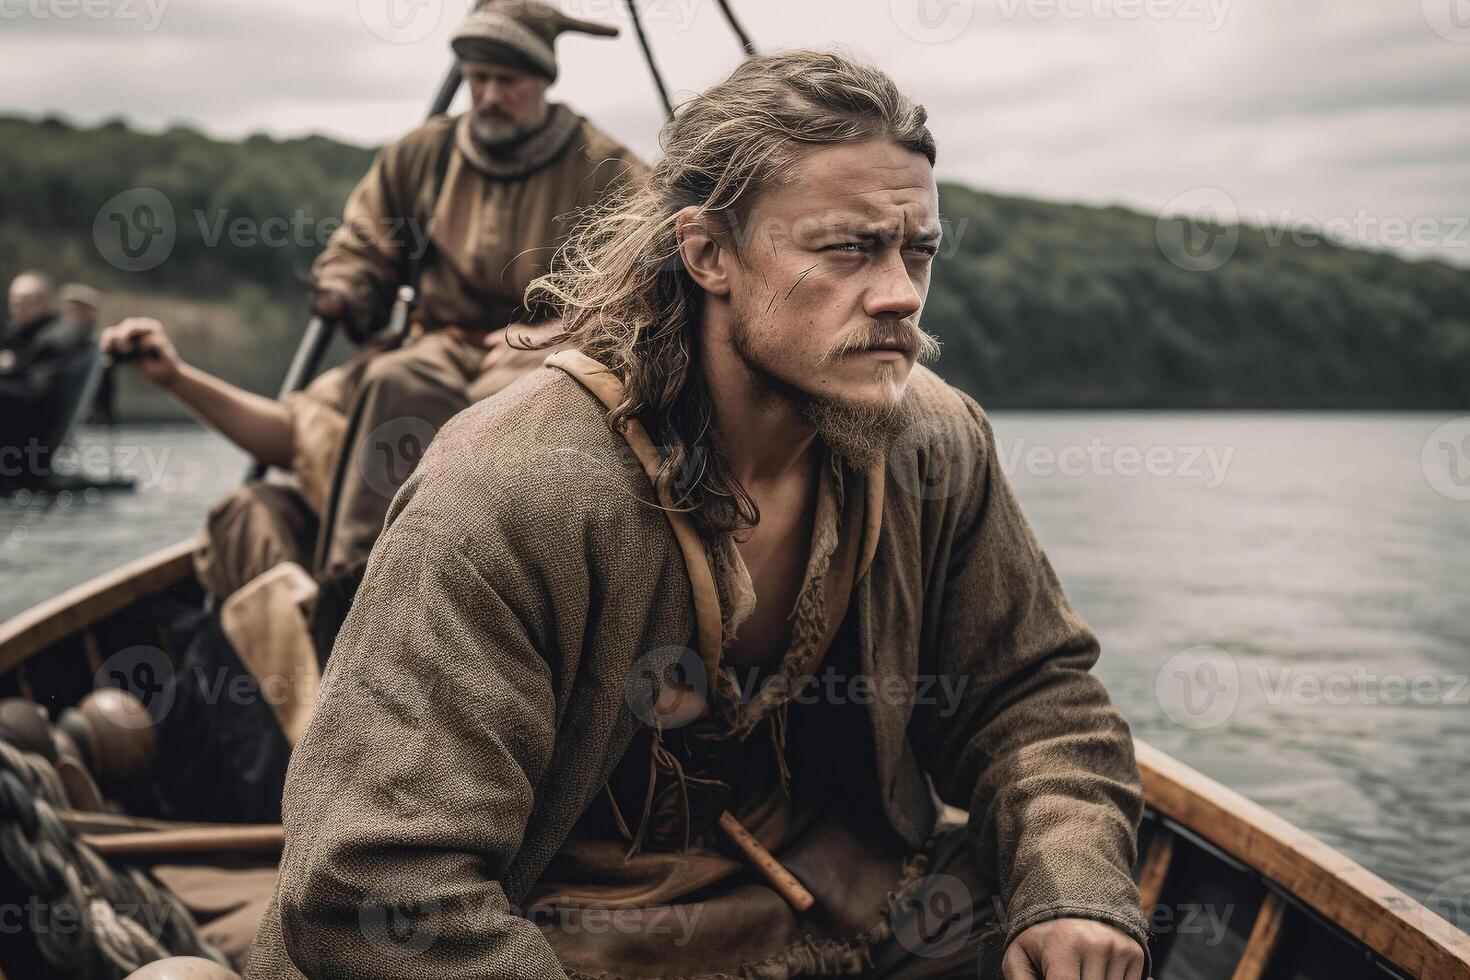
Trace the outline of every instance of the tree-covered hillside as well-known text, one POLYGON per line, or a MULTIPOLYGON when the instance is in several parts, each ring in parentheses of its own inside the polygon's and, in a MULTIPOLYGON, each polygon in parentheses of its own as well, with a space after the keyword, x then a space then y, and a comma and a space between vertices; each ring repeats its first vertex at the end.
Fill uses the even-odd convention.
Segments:
MULTIPOLYGON (((1097 208, 993 195, 947 183, 940 191, 949 239, 938 262, 924 322, 946 345, 938 370, 991 407, 1463 408, 1470 405, 1470 272, 1432 261, 1421 262, 1249 228, 1189 228, 1122 208, 1097 208), (1214 234, 1233 239, 1233 247, 1205 262, 1177 243, 1214 234)), ((281 141, 259 135, 237 143, 216 141, 187 128, 141 134, 118 122, 83 129, 55 120, 0 119, 0 277, 30 265, 113 290, 103 317, 167 312, 178 325, 181 350, 207 367, 259 390, 273 390, 302 326, 303 295, 298 280, 335 225, 348 191, 368 166, 372 151, 318 137, 281 141), (135 222, 134 232, 160 233, 158 197, 166 201, 174 237, 163 261, 117 253, 117 223, 135 222)), ((123 406, 150 415, 165 404, 130 388, 123 406)))

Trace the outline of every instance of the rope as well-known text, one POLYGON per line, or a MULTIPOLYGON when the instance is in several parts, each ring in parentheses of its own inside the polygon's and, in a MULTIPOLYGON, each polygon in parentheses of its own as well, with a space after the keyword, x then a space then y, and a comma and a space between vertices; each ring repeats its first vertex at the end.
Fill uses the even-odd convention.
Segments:
POLYGON ((60 778, 47 760, 0 740, 0 857, 28 895, 29 930, 42 959, 59 973, 109 979, 122 978, 153 961, 175 955, 200 956, 228 967, 228 960, 199 936, 196 922, 177 900, 136 868, 113 869, 64 825, 56 811, 67 805, 60 778))
POLYGON ((754 56, 757 52, 753 43, 737 21, 729 5, 727 0, 717 0, 718 5, 723 13, 732 31, 736 36, 747 56, 754 56))
MULTIPOLYGON (((667 116, 671 118, 674 114, 674 108, 664 79, 656 63, 636 5, 636 0, 625 0, 645 62, 651 75, 667 116)), ((757 52, 752 41, 736 19, 727 0, 716 0, 730 28, 737 38, 746 56, 754 56, 757 52)))
POLYGON ((646 63, 668 117, 673 117, 674 111, 665 82, 655 62, 651 48, 642 24, 635 0, 625 0, 646 63))

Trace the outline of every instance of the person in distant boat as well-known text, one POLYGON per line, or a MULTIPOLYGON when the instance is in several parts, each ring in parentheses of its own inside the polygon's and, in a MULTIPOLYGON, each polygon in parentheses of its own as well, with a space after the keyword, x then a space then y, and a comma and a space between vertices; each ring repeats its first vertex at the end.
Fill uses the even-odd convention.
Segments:
POLYGON ((48 476, 50 456, 75 420, 77 399, 81 396, 97 356, 88 331, 58 312, 55 282, 42 271, 24 270, 9 284, 7 325, 0 337, 0 483, 7 484, 48 476))
POLYGON ((58 298, 62 314, 82 329, 90 331, 97 329, 98 316, 103 294, 96 288, 83 284, 74 282, 63 285, 58 292, 58 298))
MULTIPOLYGON (((92 337, 97 333, 99 312, 103 297, 102 291, 88 285, 72 282, 62 286, 58 295, 63 315, 92 337)), ((116 424, 115 402, 116 398, 114 366, 110 364, 105 367, 98 384, 96 395, 89 409, 90 420, 107 425, 116 424)))
POLYGON ((577 211, 598 204, 647 171, 635 155, 567 106, 546 101, 546 89, 559 75, 554 40, 566 31, 613 36, 617 29, 565 16, 542 2, 492 0, 471 13, 451 40, 472 97, 468 113, 431 120, 382 150, 347 201, 342 224, 316 262, 314 308, 366 346, 363 353, 278 404, 191 369, 175 370, 176 355, 156 321, 136 321, 108 334, 107 351, 126 356, 135 346, 162 356, 139 364, 145 377, 164 383, 195 412, 261 461, 295 473, 298 487, 251 482, 212 510, 196 565, 201 583, 222 599, 282 562, 294 561, 319 578, 331 592, 351 593, 395 493, 440 425, 473 401, 489 396, 541 363, 547 352, 532 347, 549 332, 544 311, 524 308, 523 293, 570 231, 577 211), (380 334, 408 261, 420 257, 419 297, 406 342, 389 350, 380 334))
POLYGON ((564 328, 542 370, 447 425, 396 498, 290 764, 284 804, 285 845, 277 888, 248 963, 248 977, 782 977, 853 974, 896 980, 955 977, 1137 980, 1147 972, 1146 925, 1132 876, 1144 799, 1129 728, 1093 674, 1099 643, 1068 602, 1008 483, 990 424, 980 406, 921 365, 938 347, 919 324, 941 235, 928 115, 879 70, 834 54, 799 51, 748 59, 724 81, 688 102, 662 132, 663 155, 640 192, 581 228, 531 295, 556 307, 564 328))

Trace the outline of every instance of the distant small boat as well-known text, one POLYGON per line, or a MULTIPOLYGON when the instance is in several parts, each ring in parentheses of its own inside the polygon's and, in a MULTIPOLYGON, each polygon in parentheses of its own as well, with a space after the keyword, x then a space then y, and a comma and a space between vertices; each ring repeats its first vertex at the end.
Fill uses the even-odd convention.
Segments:
MULTIPOLYGON (((1162 980, 1365 980, 1391 977, 1470 980, 1470 936, 1410 897, 1293 825, 1145 743, 1136 744, 1148 802, 1136 871, 1145 910, 1153 910, 1155 976, 1162 980)), ((103 653, 143 645, 171 652, 181 647, 184 637, 170 636, 162 607, 203 609, 204 592, 193 579, 191 555, 197 542, 189 539, 111 572, 0 623, 0 696, 28 698, 43 706, 53 720, 92 691, 103 653)), ((155 863, 218 865, 222 860, 273 859, 281 844, 280 826, 178 824, 134 814, 63 812, 63 818, 86 850, 119 869, 155 863)), ((50 977, 28 924, 23 930, 0 935, 0 977, 50 977)))

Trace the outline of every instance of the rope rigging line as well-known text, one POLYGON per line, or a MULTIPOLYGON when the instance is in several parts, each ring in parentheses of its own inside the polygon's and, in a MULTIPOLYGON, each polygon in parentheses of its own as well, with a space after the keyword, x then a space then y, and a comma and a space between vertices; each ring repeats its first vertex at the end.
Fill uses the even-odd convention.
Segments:
POLYGON ((758 53, 753 43, 736 19, 729 5, 728 0, 717 0, 718 5, 723 13, 732 31, 736 36, 747 56, 753 56, 758 53))
POLYGON ((675 112, 669 96, 666 84, 656 63, 636 5, 636 0, 626 0, 626 5, 646 63, 668 117, 672 117, 675 112))

